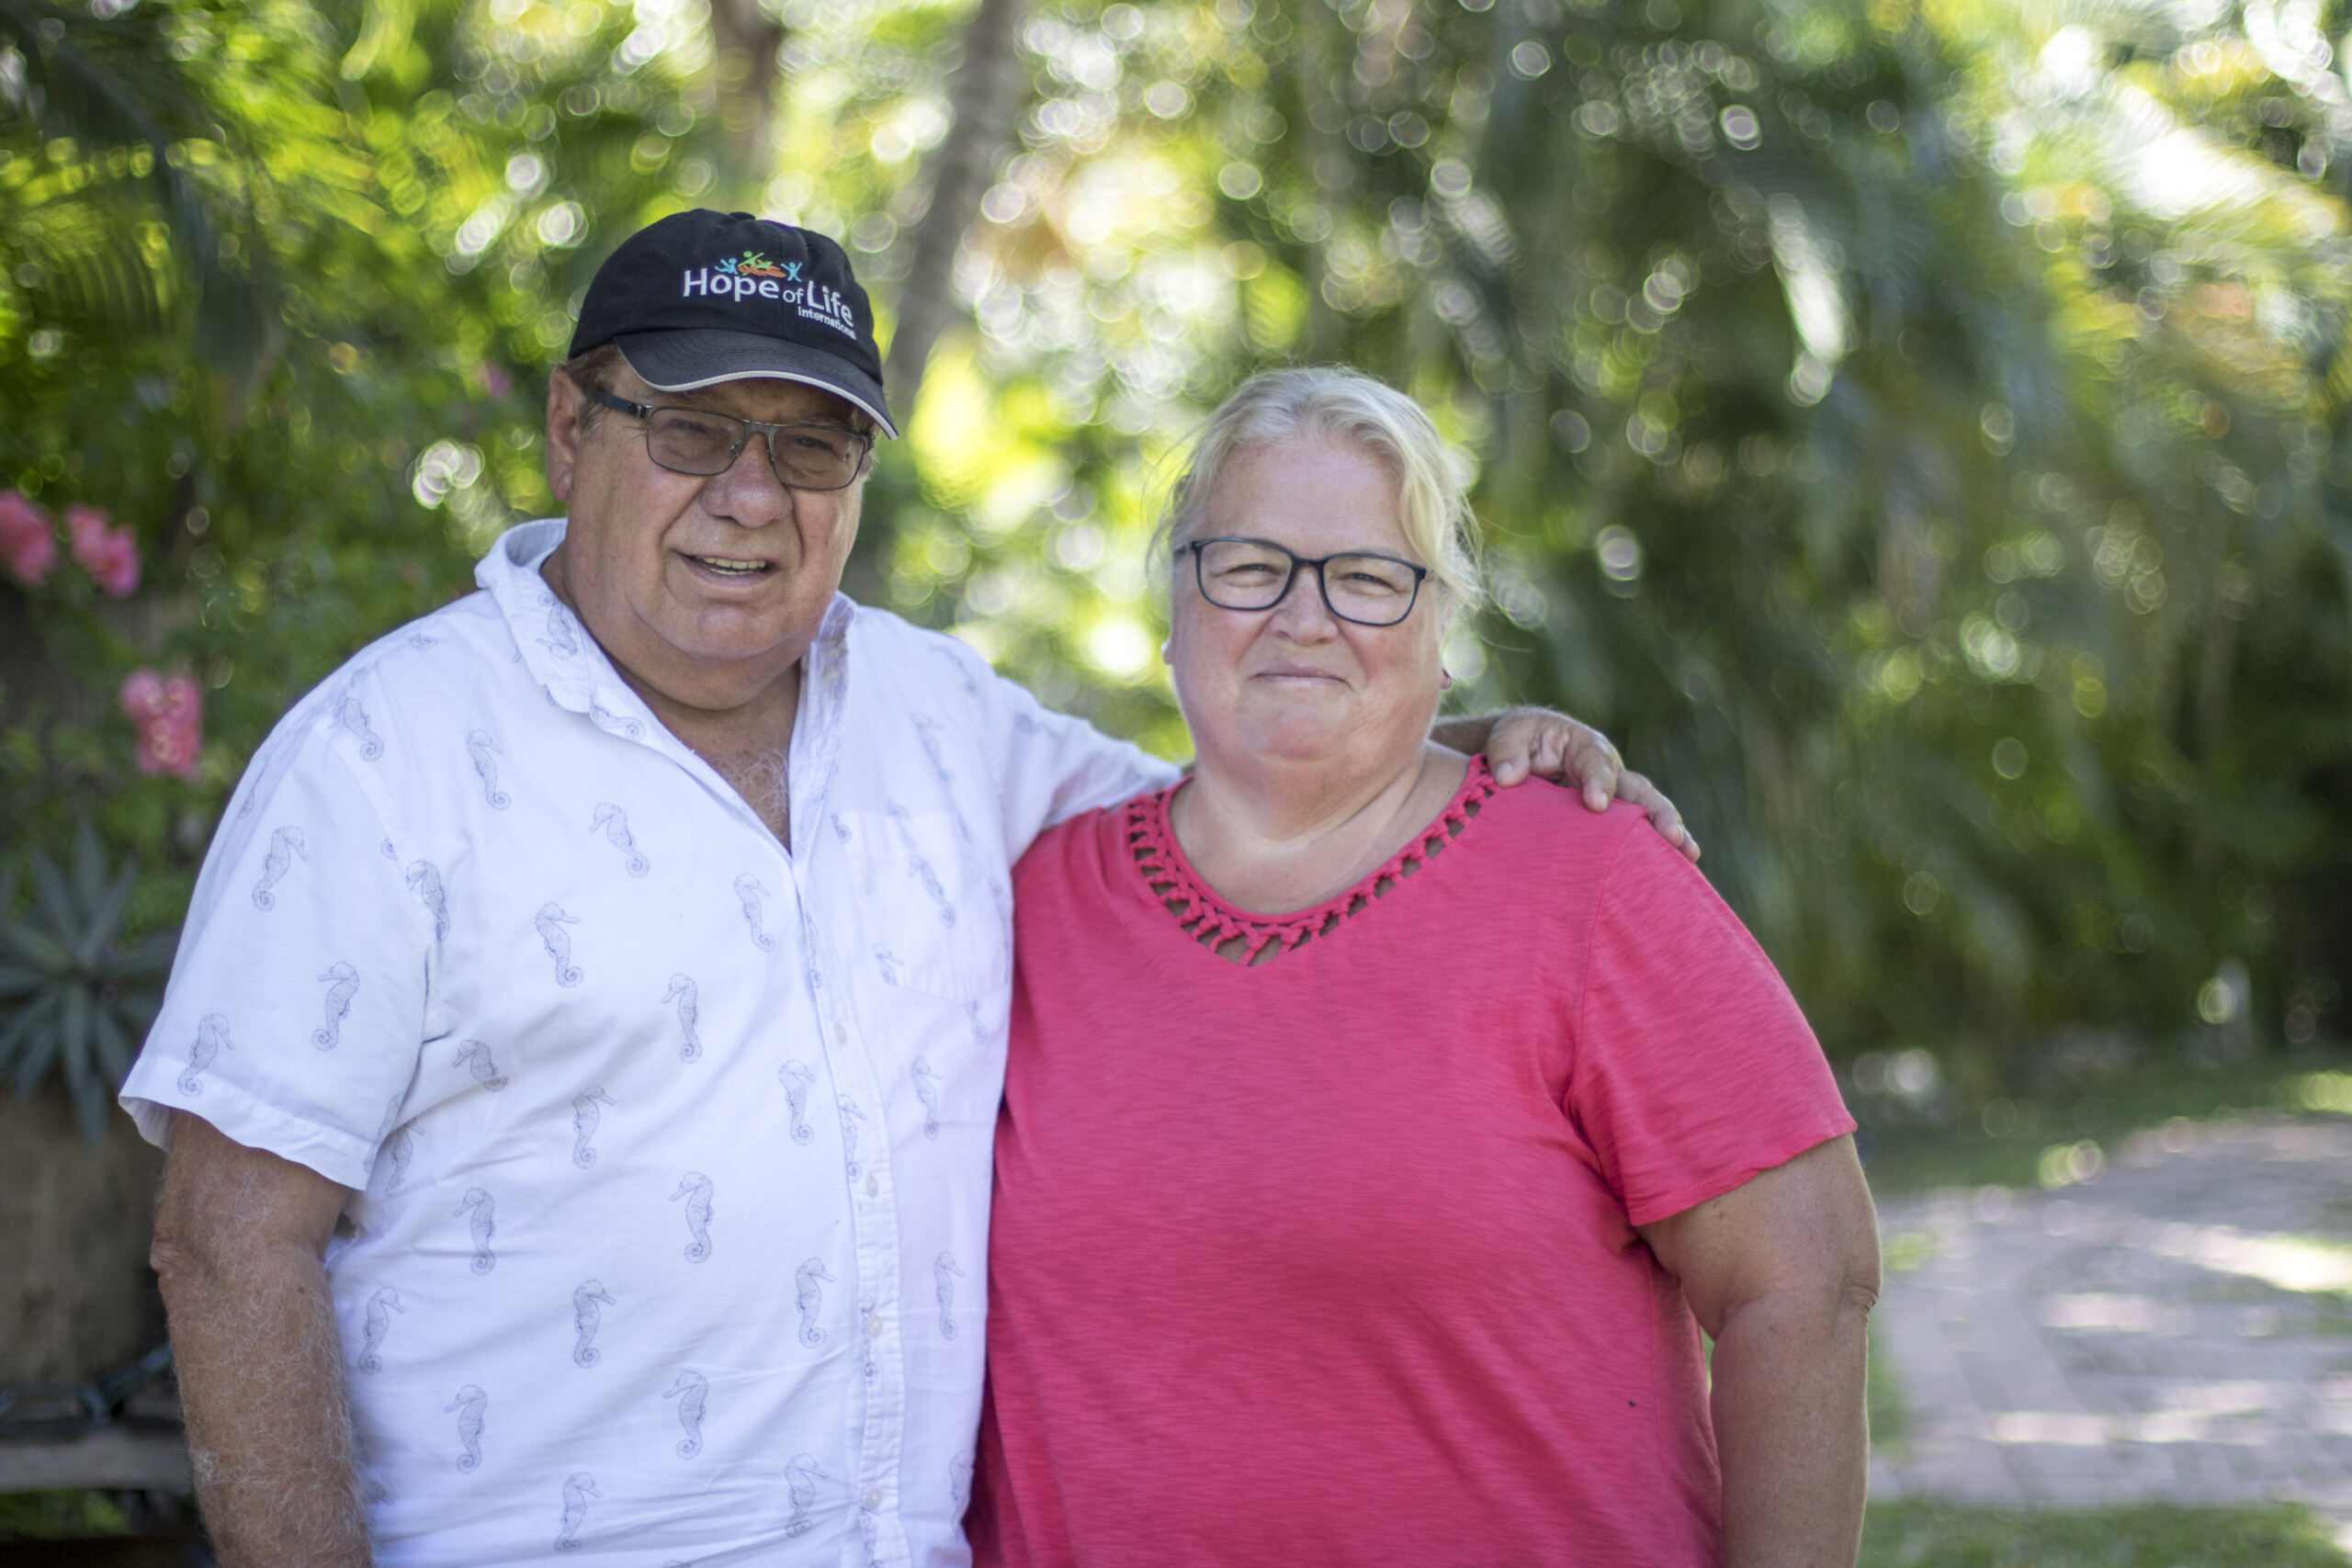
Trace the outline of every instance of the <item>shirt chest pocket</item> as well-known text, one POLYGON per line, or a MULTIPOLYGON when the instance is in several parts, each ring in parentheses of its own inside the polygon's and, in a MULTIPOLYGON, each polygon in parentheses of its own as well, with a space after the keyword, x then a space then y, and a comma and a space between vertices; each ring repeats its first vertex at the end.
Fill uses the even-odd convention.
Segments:
POLYGON ((843 811, 833 824, 858 882, 867 950, 856 959, 872 964, 883 982, 962 1001, 980 1000, 1001 991, 1010 981, 1009 893, 950 812, 843 811))

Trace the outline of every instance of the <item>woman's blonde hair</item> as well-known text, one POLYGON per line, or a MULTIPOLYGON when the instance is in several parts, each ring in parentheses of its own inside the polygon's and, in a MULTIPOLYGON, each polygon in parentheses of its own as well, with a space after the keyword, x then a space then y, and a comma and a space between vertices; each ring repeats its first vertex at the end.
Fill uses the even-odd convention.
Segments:
POLYGON ((1412 398, 1367 375, 1343 367, 1311 367, 1266 371, 1251 378, 1227 397, 1199 431, 1172 485, 1151 547, 1154 568, 1164 570, 1173 552, 1194 536, 1224 468, 1237 456, 1295 441, 1318 441, 1358 449, 1380 463, 1396 478, 1398 523, 1413 552, 1447 590, 1448 613, 1476 605, 1483 592, 1471 537, 1471 511, 1442 438, 1428 415, 1412 398))

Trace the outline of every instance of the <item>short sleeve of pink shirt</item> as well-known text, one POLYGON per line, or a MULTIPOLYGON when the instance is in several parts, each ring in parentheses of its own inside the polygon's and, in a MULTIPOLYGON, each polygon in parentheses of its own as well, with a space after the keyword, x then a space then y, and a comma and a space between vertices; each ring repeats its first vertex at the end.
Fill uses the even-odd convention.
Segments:
POLYGON ((1702 874, 1654 831, 1620 832, 1593 906, 1584 987, 1568 1034, 1575 1043, 1565 1105, 1635 1226, 1653 1223, 1734 1190, 1757 1175, 1853 1128, 1814 1035, 1769 958, 1702 874))

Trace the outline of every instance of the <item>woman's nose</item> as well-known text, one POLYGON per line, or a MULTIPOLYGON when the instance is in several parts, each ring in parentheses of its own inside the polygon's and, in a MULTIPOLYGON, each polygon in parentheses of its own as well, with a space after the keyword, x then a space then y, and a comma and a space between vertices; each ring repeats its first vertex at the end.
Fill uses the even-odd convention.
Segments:
POLYGON ((1287 592, 1273 610, 1272 625, 1295 641, 1321 641, 1337 635, 1338 623, 1325 602, 1319 567, 1301 562, 1297 567, 1287 592))

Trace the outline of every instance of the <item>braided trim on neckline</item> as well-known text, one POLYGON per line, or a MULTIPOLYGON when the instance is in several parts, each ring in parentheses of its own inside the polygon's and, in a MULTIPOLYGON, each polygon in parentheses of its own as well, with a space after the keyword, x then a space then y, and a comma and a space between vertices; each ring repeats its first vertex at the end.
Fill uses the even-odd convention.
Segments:
POLYGON ((1248 945, 1239 959, 1227 959, 1246 968, 1254 965, 1270 943, 1284 953, 1330 932, 1400 885, 1409 865, 1418 873, 1466 829, 1474 811, 1499 790, 1482 754, 1472 758, 1464 784, 1444 809, 1383 864, 1351 887, 1312 908, 1278 915, 1260 915, 1234 908, 1196 875, 1178 843, 1168 813, 1177 786, 1135 798, 1125 807, 1125 838, 1133 863, 1152 895, 1186 934, 1213 953, 1237 938, 1248 945))

